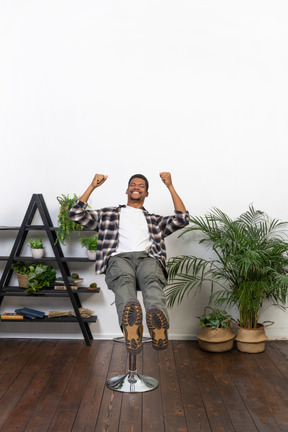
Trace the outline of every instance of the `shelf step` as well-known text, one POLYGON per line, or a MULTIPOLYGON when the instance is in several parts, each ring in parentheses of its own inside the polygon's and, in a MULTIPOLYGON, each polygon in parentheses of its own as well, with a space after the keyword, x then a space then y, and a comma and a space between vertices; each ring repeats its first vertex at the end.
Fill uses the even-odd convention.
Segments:
MULTIPOLYGON (((40 259, 36 259, 31 256, 14 256, 13 261, 21 261, 42 262, 57 261, 57 259, 55 256, 51 257, 44 257, 40 259)), ((95 263, 95 261, 90 260, 86 257, 60 257, 60 261, 63 262, 88 262, 95 263)), ((8 257, 6 257, 7 261, 8 257)))
MULTIPOLYGON (((36 323, 42 322, 48 323, 46 322, 54 323, 61 322, 61 323, 65 322, 74 323, 78 323, 78 321, 76 317, 70 316, 57 317, 53 318, 48 318, 48 316, 44 316, 44 318, 40 319, 25 319, 25 318, 17 320, 9 319, 2 319, 1 321, 2 323, 6 322, 13 323, 21 323, 25 322, 36 323)), ((95 323, 97 320, 97 316, 92 316, 88 318, 82 318, 83 323, 84 322, 91 323, 95 323)))
MULTIPOLYGON (((17 286, 3 286, 2 291, 0 294, 0 297, 9 296, 20 296, 37 297, 41 296, 54 297, 65 297, 69 296, 69 294, 67 290, 56 290, 52 288, 50 289, 44 289, 41 291, 32 295, 28 295, 25 291, 25 288, 21 288, 17 286)), ((100 291, 100 287, 96 287, 98 288, 92 290, 87 287, 80 287, 76 290, 72 290, 73 293, 78 294, 92 294, 99 293, 100 291)))

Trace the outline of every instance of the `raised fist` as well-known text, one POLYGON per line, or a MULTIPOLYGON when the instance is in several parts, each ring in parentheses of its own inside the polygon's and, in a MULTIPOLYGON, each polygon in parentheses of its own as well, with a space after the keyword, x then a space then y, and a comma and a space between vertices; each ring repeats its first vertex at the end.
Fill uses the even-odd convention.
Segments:
POLYGON ((95 174, 95 175, 92 181, 91 185, 95 188, 99 187, 100 186, 106 181, 108 177, 107 175, 99 174, 95 174))

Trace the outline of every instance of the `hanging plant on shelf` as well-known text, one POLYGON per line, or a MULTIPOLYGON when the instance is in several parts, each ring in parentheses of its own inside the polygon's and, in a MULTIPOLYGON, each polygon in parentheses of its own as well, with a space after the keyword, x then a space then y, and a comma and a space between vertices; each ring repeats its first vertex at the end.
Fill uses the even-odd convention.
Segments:
POLYGON ((69 219, 69 210, 73 207, 74 203, 78 198, 75 193, 71 198, 68 193, 67 195, 61 194, 63 195, 56 197, 60 205, 60 209, 58 217, 57 226, 58 226, 56 244, 58 240, 59 242, 64 245, 71 242, 71 233, 74 231, 80 231, 84 228, 81 225, 77 224, 69 219))

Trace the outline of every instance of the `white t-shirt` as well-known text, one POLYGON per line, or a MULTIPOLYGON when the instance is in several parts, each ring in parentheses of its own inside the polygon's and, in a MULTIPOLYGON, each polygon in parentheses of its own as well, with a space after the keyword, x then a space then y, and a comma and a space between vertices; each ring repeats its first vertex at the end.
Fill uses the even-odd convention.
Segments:
POLYGON ((116 250, 113 255, 120 253, 140 251, 148 251, 151 244, 147 223, 145 216, 142 209, 138 209, 128 206, 121 208, 119 224, 119 241, 118 246, 116 250))

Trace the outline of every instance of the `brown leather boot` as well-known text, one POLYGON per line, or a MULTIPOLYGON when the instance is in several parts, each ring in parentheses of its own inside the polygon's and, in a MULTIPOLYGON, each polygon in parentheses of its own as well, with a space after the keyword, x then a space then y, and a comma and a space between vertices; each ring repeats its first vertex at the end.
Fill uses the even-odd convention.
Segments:
POLYGON ((142 309, 140 304, 137 299, 129 299, 126 303, 123 309, 122 318, 122 325, 125 342, 128 353, 133 354, 139 354, 142 350, 142 337, 143 333, 142 316, 142 309))
POLYGON ((146 313, 146 320, 149 332, 152 339, 152 347, 157 350, 163 350, 167 348, 168 344, 168 332, 169 324, 168 319, 163 310, 155 305, 152 305, 147 308, 146 313))

